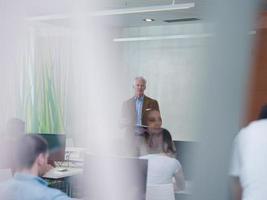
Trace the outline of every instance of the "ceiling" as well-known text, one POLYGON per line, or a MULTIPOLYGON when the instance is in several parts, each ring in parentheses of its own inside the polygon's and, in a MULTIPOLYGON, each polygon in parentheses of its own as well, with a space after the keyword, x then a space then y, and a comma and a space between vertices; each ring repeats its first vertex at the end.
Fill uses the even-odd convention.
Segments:
MULTIPOLYGON (((161 5, 165 5, 172 4, 173 2, 173 0, 102 0, 102 6, 106 9, 114 9, 132 7, 139 7, 150 6, 161 5)), ((175 0, 174 3, 183 3, 194 2, 194 0, 175 0)))
MULTIPOLYGON (((128 13, 128 10, 134 9, 138 11, 138 9, 147 8, 159 8, 167 6, 172 6, 173 2, 175 6, 187 3, 194 3, 194 0, 176 0, 174 3, 173 0, 102 0, 100 4, 97 5, 96 10, 100 12, 104 10, 113 11, 122 11, 126 10, 124 14, 118 14, 102 15, 95 17, 95 19, 110 26, 119 27, 149 26, 165 25, 169 25, 170 23, 164 21, 167 20, 185 19, 192 18, 200 18, 197 11, 196 4, 194 7, 186 9, 166 10, 159 10, 151 12, 149 11, 144 12, 128 13), (144 19, 147 18, 151 18, 155 20, 151 22, 145 22, 144 19)), ((66 9, 66 12, 57 12, 32 16, 32 19, 36 19, 49 24, 67 26, 69 23, 69 18, 67 13, 70 13, 70 9, 66 9)), ((184 22, 175 22, 170 24, 179 23, 188 23, 188 21, 184 22)), ((82 9, 87 11, 86 7, 82 9)))

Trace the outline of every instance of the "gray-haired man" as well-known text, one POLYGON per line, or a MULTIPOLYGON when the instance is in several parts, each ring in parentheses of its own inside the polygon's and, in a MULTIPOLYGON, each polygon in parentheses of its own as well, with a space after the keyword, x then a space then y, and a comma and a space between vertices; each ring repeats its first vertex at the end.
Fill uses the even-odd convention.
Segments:
POLYGON ((146 80, 144 77, 140 76, 135 78, 133 87, 135 91, 134 97, 133 97, 128 100, 124 102, 122 111, 123 117, 127 118, 127 120, 131 123, 129 124, 142 125, 146 125, 143 118, 144 112, 148 110, 159 110, 159 105, 157 101, 145 95, 144 92, 146 88, 146 80))

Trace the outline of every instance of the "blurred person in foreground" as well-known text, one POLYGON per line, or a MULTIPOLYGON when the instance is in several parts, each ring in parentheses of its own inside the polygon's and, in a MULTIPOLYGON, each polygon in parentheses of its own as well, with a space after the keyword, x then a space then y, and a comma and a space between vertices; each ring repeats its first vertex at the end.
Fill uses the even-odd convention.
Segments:
POLYGON ((236 137, 234 141, 233 150, 232 161, 230 171, 230 175, 232 179, 232 199, 237 200, 262 200, 267 199, 267 169, 266 171, 267 163, 267 105, 264 105, 261 110, 260 114, 257 121, 252 122, 246 127, 241 130, 236 137))
POLYGON ((46 141, 42 137, 35 135, 24 135, 18 140, 16 152, 17 170, 13 178, 7 181, 0 184, 0 199, 11 200, 34 200, 38 199, 47 200, 69 200, 70 198, 66 195, 60 191, 56 189, 49 188, 47 182, 41 178, 50 168, 47 163, 48 155, 48 146, 46 141))
POLYGON ((145 95, 144 92, 146 88, 146 84, 147 82, 145 78, 140 76, 135 78, 133 87, 135 91, 134 97, 133 97, 129 99, 123 103, 122 112, 122 117, 126 125, 131 125, 135 126, 136 125, 138 126, 145 125, 144 118, 144 112, 151 109, 160 111, 159 110, 159 105, 157 101, 145 95))

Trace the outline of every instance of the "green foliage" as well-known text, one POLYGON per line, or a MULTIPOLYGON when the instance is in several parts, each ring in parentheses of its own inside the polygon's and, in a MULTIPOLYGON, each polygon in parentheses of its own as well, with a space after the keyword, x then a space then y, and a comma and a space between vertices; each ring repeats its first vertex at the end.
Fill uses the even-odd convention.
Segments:
POLYGON ((40 69, 35 71, 33 78, 33 83, 31 86, 30 94, 26 100, 26 104, 25 106, 26 112, 27 132, 34 133, 60 133, 64 132, 63 120, 62 111, 57 93, 55 89, 53 75, 51 72, 52 67, 47 65, 40 69))

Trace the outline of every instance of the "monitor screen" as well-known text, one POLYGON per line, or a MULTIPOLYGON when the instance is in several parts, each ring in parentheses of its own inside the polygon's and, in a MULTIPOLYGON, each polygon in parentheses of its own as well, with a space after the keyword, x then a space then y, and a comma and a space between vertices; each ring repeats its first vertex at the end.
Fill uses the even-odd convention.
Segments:
POLYGON ((194 163, 196 155, 195 155, 197 151, 197 144, 196 142, 186 141, 174 141, 174 143, 176 150, 176 158, 181 164, 183 169, 184 175, 186 180, 192 180, 193 178, 194 168, 194 163))
POLYGON ((51 161, 64 161, 65 157, 65 151, 66 135, 62 134, 58 134, 40 133, 38 135, 42 136, 47 142, 48 144, 49 156, 48 160, 51 161))

